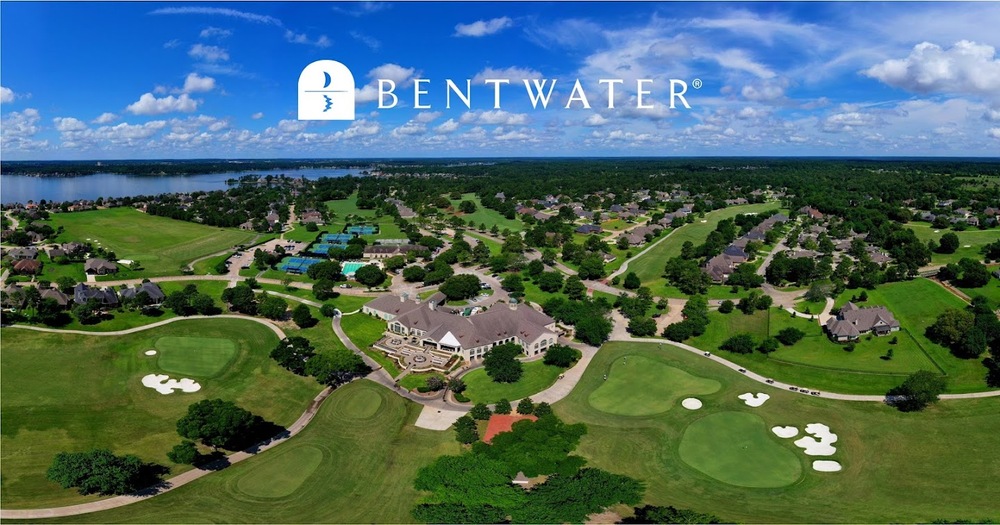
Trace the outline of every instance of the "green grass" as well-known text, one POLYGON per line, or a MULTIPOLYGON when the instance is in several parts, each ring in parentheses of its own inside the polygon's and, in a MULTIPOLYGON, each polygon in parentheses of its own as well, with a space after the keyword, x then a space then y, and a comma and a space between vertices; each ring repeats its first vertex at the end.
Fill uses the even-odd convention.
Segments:
POLYGON ((649 416, 669 410, 684 397, 712 394, 722 386, 716 381, 691 375, 683 370, 666 365, 659 360, 637 355, 614 361, 606 372, 608 379, 590 394, 588 401, 592 407, 603 412, 626 416, 649 416))
POLYGON ((481 243, 484 243, 490 250, 491 255, 497 255, 501 253, 502 245, 496 241, 483 235, 466 230, 465 235, 476 240, 481 243))
POLYGON ((357 207, 357 193, 355 192, 346 199, 329 201, 326 202, 328 210, 333 212, 337 215, 331 224, 338 224, 343 225, 348 215, 357 215, 363 217, 374 217, 376 211, 372 210, 362 210, 357 207))
POLYGON ((220 275, 215 269, 217 265, 226 260, 234 253, 232 252, 228 252, 225 254, 209 258, 198 262, 193 265, 194 275, 220 275))
POLYGON ((728 411, 712 413, 690 424, 684 432, 678 450, 680 456, 684 462, 705 474, 722 482, 742 487, 761 488, 775 488, 790 485, 801 477, 803 468, 800 460, 793 451, 779 443, 769 430, 760 416, 745 412, 728 411))
POLYGON ((415 390, 420 387, 427 387, 427 380, 433 377, 437 377, 443 380, 445 377, 443 374, 435 372, 429 372, 427 373, 411 373, 402 378, 399 383, 402 387, 408 390, 415 390))
MULTIPOLYGON (((990 280, 985 286, 978 288, 958 288, 972 299, 978 295, 988 298, 995 307, 1000 307, 1000 280, 992 276, 990 280)), ((996 267, 991 267, 991 272, 996 270, 996 267)))
POLYGON ((130 272, 123 268, 119 273, 124 279, 131 275, 141 277, 171 275, 179 273, 181 267, 193 260, 249 241, 255 236, 254 232, 212 227, 145 214, 131 208, 114 208, 103 210, 53 214, 50 222, 53 228, 64 227, 65 231, 56 238, 57 242, 94 240, 95 247, 98 240, 102 246, 115 252, 118 259, 127 259, 139 261, 144 269, 138 272, 130 272))
POLYGON ((361 380, 342 386, 325 401, 314 420, 295 438, 269 451, 149 500, 110 511, 54 520, 75 523, 201 523, 208 522, 271 523, 300 522, 323 523, 408 523, 414 521, 409 512, 422 495, 412 487, 417 471, 441 455, 458 453, 460 449, 451 432, 439 432, 416 428, 413 424, 422 408, 369 381, 361 380), (373 397, 379 400, 374 414, 363 419, 358 417, 360 404, 371 410, 373 397), (316 451, 322 453, 322 460, 313 468, 316 451))
POLYGON ((387 325, 386 322, 368 315, 359 313, 354 315, 342 316, 341 326, 350 339, 367 355, 377 362, 393 377, 399 376, 400 371, 396 362, 388 357, 382 352, 370 347, 383 336, 387 325))
POLYGON ((520 380, 514 383, 496 383, 488 376, 483 368, 475 369, 461 378, 466 382, 467 389, 463 394, 474 403, 494 403, 502 399, 513 401, 528 397, 545 389, 553 384, 564 370, 558 367, 546 365, 540 360, 523 363, 524 373, 520 380))
POLYGON ((709 233, 714 230, 720 221, 742 213, 762 212, 774 209, 778 206, 774 202, 730 207, 707 213, 704 219, 696 218, 694 223, 685 225, 673 232, 668 239, 663 241, 641 257, 634 260, 629 264, 629 270, 636 272, 644 286, 650 287, 654 295, 664 297, 678 297, 678 295, 669 295, 665 280, 662 276, 667 259, 680 255, 684 241, 690 241, 696 246, 703 244, 709 233))
POLYGON ((568 423, 584 422, 588 428, 577 451, 591 466, 635 477, 646 483, 644 503, 694 509, 718 515, 728 522, 755 523, 808 523, 836 521, 847 523, 925 522, 942 517, 1000 518, 994 494, 981 488, 992 485, 1000 466, 1000 458, 993 454, 969 453, 1000 434, 1000 398, 940 402, 921 413, 900 413, 881 403, 846 402, 792 393, 762 385, 703 357, 668 345, 617 342, 604 345, 572 393, 552 408, 568 423), (812 459, 787 440, 776 441, 776 445, 791 451, 801 463, 803 473, 798 482, 783 488, 744 488, 721 482, 684 462, 678 449, 690 424, 719 412, 750 413, 763 419, 765 429, 777 425, 792 425, 802 429, 807 423, 822 422, 838 434, 837 453, 831 457, 845 467, 841 473, 817 473, 810 468, 812 459), (603 384, 602 374, 614 361, 639 354, 703 378, 716 380, 723 386, 718 392, 702 397, 704 408, 695 411, 672 410, 650 417, 625 417, 593 410, 589 402, 590 395, 603 384), (772 396, 761 408, 749 408, 735 396, 747 392, 765 392, 772 396))
POLYGON ((227 366, 237 354, 236 342, 231 339, 181 336, 165 336, 156 340, 154 347, 158 350, 157 359, 157 366, 167 372, 200 378, 212 378, 224 371, 227 366))
POLYGON ((795 304, 794 309, 799 312, 811 314, 815 315, 820 314, 825 307, 826 301, 824 300, 814 301, 810 301, 803 299, 795 304))
MULTIPOLYGON (((747 316, 736 310, 728 315, 710 311, 710 322, 705 333, 686 342, 696 347, 719 354, 760 374, 797 385, 842 393, 861 394, 881 394, 902 382, 906 375, 921 369, 946 373, 948 381, 948 392, 955 393, 981 391, 987 389, 983 380, 985 372, 979 361, 957 359, 946 349, 928 340, 923 334, 943 308, 961 308, 964 304, 959 299, 927 279, 887 284, 869 292, 869 301, 860 306, 885 305, 901 323, 902 331, 881 337, 863 337, 856 343, 854 352, 844 351, 845 346, 828 340, 817 321, 792 317, 786 312, 776 309, 747 316), (806 333, 806 337, 791 347, 780 346, 779 350, 767 356, 760 354, 740 355, 718 350, 719 346, 733 334, 750 333, 758 341, 787 327, 794 327, 806 333), (891 347, 894 353, 892 360, 882 359, 891 347), (897 338, 897 345, 890 344, 893 338, 897 338)), ((834 302, 839 307, 861 290, 848 290, 834 302)))
POLYGON ((981 262, 983 257, 979 252, 981 247, 1000 240, 1000 229, 996 228, 981 230, 973 228, 963 231, 954 231, 950 229, 937 229, 928 223, 918 222, 910 222, 904 226, 913 230, 917 237, 926 244, 929 239, 939 243, 941 236, 949 232, 955 233, 959 239, 959 247, 955 253, 950 254, 932 253, 932 264, 941 264, 956 263, 962 258, 968 257, 981 262), (939 233, 934 233, 936 229, 939 233), (966 245, 971 246, 966 249, 966 245))
POLYGON ((500 231, 507 229, 513 232, 517 232, 523 230, 523 225, 519 219, 508 219, 495 210, 490 209, 483 207, 479 197, 471 193, 463 194, 461 199, 454 200, 449 199, 455 211, 454 214, 462 218, 466 223, 470 220, 474 221, 475 227, 478 228, 480 224, 484 224, 487 230, 491 229, 494 225, 498 227, 500 231), (458 211, 458 206, 462 200, 472 200, 476 205, 476 211, 471 214, 465 214, 458 211))
POLYGON ((56 453, 104 446, 119 454, 132 453, 145 460, 170 466, 175 475, 191 467, 171 464, 164 454, 181 439, 176 433, 176 422, 193 402, 214 398, 224 398, 283 426, 294 422, 321 388, 313 379, 293 375, 276 365, 267 355, 278 339, 271 330, 259 323, 235 319, 187 320, 124 336, 104 337, 42 333, 10 328, 2 329, 3 349, 0 358, 0 407, 4 416, 0 443, 3 449, 1 502, 4 508, 32 508, 67 505, 97 500, 94 496, 84 497, 46 480, 45 473, 56 453), (143 355, 163 337, 197 337, 227 339, 236 342, 237 355, 224 372, 214 378, 199 381, 203 389, 197 392, 162 395, 140 384, 141 377, 151 373, 167 373, 157 365, 158 357, 143 355))
POLYGON ((601 223, 601 227, 605 230, 623 230, 631 225, 627 223, 621 219, 611 219, 601 223))

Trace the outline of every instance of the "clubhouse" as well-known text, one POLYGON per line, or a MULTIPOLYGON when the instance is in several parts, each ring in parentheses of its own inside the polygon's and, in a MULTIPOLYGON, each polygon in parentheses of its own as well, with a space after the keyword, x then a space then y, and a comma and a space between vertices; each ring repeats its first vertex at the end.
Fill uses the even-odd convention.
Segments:
POLYGON ((556 342, 558 337, 554 319, 525 305, 495 306, 485 312, 467 317, 445 311, 438 305, 445 299, 440 293, 426 301, 410 301, 403 297, 387 295, 375 299, 364 305, 362 312, 388 321, 387 339, 404 341, 418 350, 449 356, 459 356, 468 361, 482 358, 487 351, 496 346, 508 343, 515 343, 521 346, 527 356, 539 355, 556 342))

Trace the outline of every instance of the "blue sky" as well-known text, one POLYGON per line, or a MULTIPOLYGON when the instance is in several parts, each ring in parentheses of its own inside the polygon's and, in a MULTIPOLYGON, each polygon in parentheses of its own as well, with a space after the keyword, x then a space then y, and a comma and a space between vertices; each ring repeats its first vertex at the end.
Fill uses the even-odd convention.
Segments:
POLYGON ((0 155, 4 159, 69 159, 255 157, 375 157, 645 155, 891 155, 998 156, 1000 142, 1000 3, 540 3, 520 2, 270 3, 135 3, 3 2, 0 6, 0 155), (303 67, 317 59, 336 59, 351 68, 357 84, 357 119, 352 122, 296 121, 297 77, 303 67), (473 79, 472 107, 444 107, 445 79, 473 79), (521 79, 557 79, 550 107, 533 109, 521 79), (692 109, 667 108, 669 78, 703 82, 686 94, 692 109), (374 78, 395 79, 400 105, 379 110, 374 95, 374 78), (413 109, 413 78, 429 79, 429 109, 413 109), (636 109, 636 82, 640 78, 652 79, 652 109, 636 109), (592 108, 564 107, 576 78, 587 95, 592 108), (493 90, 481 81, 491 77, 512 79, 502 92, 502 109, 493 109, 493 90), (610 110, 603 78, 623 78, 610 110))

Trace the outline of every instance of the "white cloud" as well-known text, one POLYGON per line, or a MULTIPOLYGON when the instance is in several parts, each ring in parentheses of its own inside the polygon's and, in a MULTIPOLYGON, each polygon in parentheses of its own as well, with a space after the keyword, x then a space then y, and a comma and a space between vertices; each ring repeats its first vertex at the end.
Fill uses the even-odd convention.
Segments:
POLYGON ((487 125, 523 125, 528 123, 529 119, 527 114, 521 113, 511 113, 504 110, 491 110, 487 111, 473 111, 464 113, 460 118, 460 123, 475 123, 487 125))
POLYGON ((915 46, 906 58, 886 60, 863 71, 865 75, 879 80, 891 86, 919 93, 971 93, 998 96, 1000 92, 1000 57, 996 57, 995 48, 989 45, 963 40, 956 43, 949 49, 945 49, 935 44, 924 42, 915 46))
POLYGON ((468 24, 457 24, 455 27, 455 36, 479 37, 494 34, 513 25, 513 20, 505 15, 504 17, 496 18, 489 20, 481 20, 468 24))
POLYGON ((450 133, 458 129, 460 125, 458 122, 453 119, 448 119, 448 120, 435 128, 435 131, 439 133, 450 133))
POLYGON ((752 106, 746 106, 739 111, 736 115, 737 118, 743 120, 750 120, 762 118, 769 116, 770 112, 766 109, 757 108, 752 106))
POLYGON ((251 117, 253 120, 258 120, 264 117, 264 113, 262 112, 259 112, 252 114, 251 117))
POLYGON ((879 118, 872 114, 855 111, 832 114, 822 121, 821 128, 824 132, 848 132, 860 127, 867 127, 872 126, 880 122, 879 118))
POLYGON ((182 92, 187 93, 204 92, 211 91, 215 86, 215 80, 211 77, 205 76, 203 77, 194 72, 187 75, 182 92))
POLYGON ((480 84, 486 79, 509 79, 512 84, 521 84, 523 79, 540 79, 544 76, 539 72, 529 68, 523 68, 514 66, 502 69, 488 67, 477 73, 471 81, 475 84, 480 84))
POLYGON ((392 136, 398 138, 404 136, 420 135, 426 132, 426 124, 415 122, 411 120, 400 126, 394 129, 391 133, 392 136))
POLYGON ((169 14, 189 14, 212 15, 218 15, 241 19, 247 21, 271 25, 283 26, 282 22, 278 19, 268 15, 264 15, 227 8, 187 6, 189 7, 177 7, 161 8, 150 12, 150 14, 160 15, 169 14))
POLYGON ((114 113, 109 112, 105 112, 90 122, 97 124, 108 124, 118 119, 118 116, 114 113))
POLYGON ((294 133, 304 131, 307 125, 307 121, 303 121, 287 119, 280 120, 277 126, 278 130, 284 133, 294 133))
POLYGON ((687 25, 696 28, 725 30, 735 34, 744 35, 755 38, 768 45, 772 45, 777 37, 786 37, 798 43, 805 41, 812 42, 817 39, 817 34, 825 32, 825 28, 809 23, 792 22, 776 18, 772 19, 762 18, 755 13, 743 10, 728 11, 726 18, 694 18, 687 25))
POLYGON ((310 40, 307 34, 295 32, 287 29, 285 33, 285 38, 288 42, 300 44, 311 45, 320 48, 326 48, 331 46, 332 44, 330 40, 326 35, 322 35, 315 40, 310 40))
POLYGON ((13 91, 9 88, 0 85, 0 103, 9 103, 14 101, 15 95, 13 91))
POLYGON ((721 52, 709 53, 707 56, 715 61, 724 68, 748 72, 762 79, 769 79, 775 77, 775 73, 765 66, 753 60, 744 50, 738 49, 729 49, 721 52))
POLYGON ((85 123, 73 117, 57 117, 52 120, 57 130, 61 132, 74 131, 81 131, 87 129, 87 127, 85 123))
POLYGON ((206 39, 211 38, 216 38, 221 39, 226 38, 232 35, 232 31, 231 30, 209 26, 202 30, 199 34, 200 38, 206 39))
POLYGON ((394 63, 387 63, 370 70, 367 76, 372 81, 360 88, 356 88, 355 97, 355 103, 364 103, 376 101, 378 98, 378 90, 376 85, 377 79, 386 79, 395 82, 397 90, 397 96, 399 96, 398 89, 409 87, 416 73, 415 68, 407 68, 394 63))
POLYGON ((1000 108, 990 108, 985 111, 983 115, 983 119, 989 122, 1000 122, 1000 108))
POLYGON ((151 93, 144 93, 138 101, 128 106, 126 110, 135 115, 154 115, 172 112, 192 112, 197 109, 199 102, 189 97, 186 93, 176 97, 172 95, 162 98, 157 98, 151 93))
POLYGON ((177 47, 181 45, 181 41, 177 39, 173 39, 169 41, 168 41, 163 44, 163 48, 166 49, 172 49, 177 47))
POLYGON ((421 112, 416 115, 414 120, 419 123, 427 123, 431 122, 441 116, 441 112, 421 112))
POLYGON ((377 39, 371 36, 365 34, 358 31, 353 30, 349 32, 350 36, 356 40, 359 41, 368 47, 373 51, 378 51, 381 46, 381 42, 377 39))
POLYGON ((995 139, 996 139, 1000 140, 1000 127, 996 127, 998 128, 992 128, 987 131, 987 135, 995 139))
POLYGON ((204 45, 199 43, 192 46, 187 54, 193 58, 208 62, 228 61, 230 57, 226 50, 217 46, 204 45))
POLYGON ((748 100, 758 102, 768 102, 782 99, 785 95, 785 82, 775 82, 761 82, 745 85, 741 90, 741 95, 748 100))
POLYGON ((364 15, 376 13, 389 8, 391 5, 386 2, 379 2, 365 1, 363 2, 352 2, 347 4, 352 7, 349 9, 344 7, 334 6, 331 8, 336 12, 355 17, 359 17, 364 15))
POLYGON ((601 126, 610 121, 606 118, 599 114, 595 113, 587 118, 584 122, 584 126, 601 126))
POLYGON ((333 134, 333 137, 339 139, 339 138, 350 139, 356 137, 361 137, 370 136, 378 134, 381 129, 379 122, 371 121, 365 119, 361 119, 353 122, 347 130, 339 131, 333 134))
POLYGON ((7 117, 3 119, 3 124, 0 128, 5 140, 10 136, 20 138, 34 136, 39 130, 38 123, 40 119, 40 114, 37 109, 31 108, 27 108, 20 112, 11 112, 7 117))

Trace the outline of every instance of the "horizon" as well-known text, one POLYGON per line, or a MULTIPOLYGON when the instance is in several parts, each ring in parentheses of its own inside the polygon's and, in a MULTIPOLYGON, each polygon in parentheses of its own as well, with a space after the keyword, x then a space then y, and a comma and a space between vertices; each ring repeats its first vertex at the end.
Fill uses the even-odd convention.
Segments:
POLYGON ((122 160, 232 158, 549 158, 556 150, 566 157, 657 158, 740 157, 877 157, 980 158, 996 156, 1000 150, 1000 46, 1000 4, 955 2, 887 3, 610 3, 606 2, 526 3, 479 2, 295 3, 255 2, 222 4, 7 2, 1 4, 0 156, 7 160, 122 160), (297 121, 297 79, 304 66, 321 58, 341 61, 354 73, 355 121, 297 121), (546 110, 525 96, 523 82, 558 79, 546 110), (470 80, 471 103, 446 106, 446 79, 470 80), (684 80, 691 109, 670 108, 670 79, 684 80), (398 106, 379 110, 378 79, 395 82, 398 106), (502 105, 494 103, 494 89, 484 84, 491 78, 506 78, 502 105), (621 79, 608 109, 608 87, 601 79, 621 79), (573 86, 577 78, 592 107, 584 109, 573 86), (415 93, 423 85, 425 109, 416 109, 415 93), (650 79, 645 109, 639 82, 650 79))

